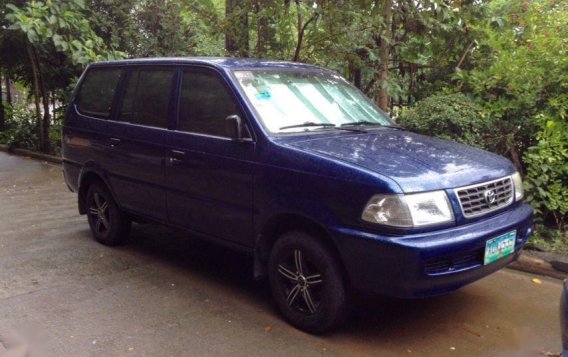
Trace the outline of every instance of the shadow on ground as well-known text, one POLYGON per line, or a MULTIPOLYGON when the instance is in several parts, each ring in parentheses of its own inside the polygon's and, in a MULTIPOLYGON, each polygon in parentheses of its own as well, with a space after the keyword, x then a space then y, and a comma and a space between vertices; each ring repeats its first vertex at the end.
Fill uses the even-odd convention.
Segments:
MULTIPOLYGON (((266 308, 275 316, 279 315, 271 299, 269 286, 266 280, 255 281, 252 276, 253 263, 250 256, 193 237, 187 233, 166 227, 149 224, 134 224, 130 241, 125 247, 116 248, 144 256, 144 260, 156 260, 173 268, 187 271, 188 274, 202 278, 213 284, 224 286, 237 296, 245 296, 250 302, 266 308)), ((401 339, 410 342, 415 341, 417 326, 421 326, 428 330, 432 330, 432 323, 448 326, 448 321, 460 319, 460 315, 470 315, 472 309, 479 309, 490 305, 490 300, 485 296, 462 290, 447 295, 431 298, 411 300, 398 299, 382 296, 359 293, 355 294, 352 315, 346 324, 330 336, 347 336, 378 341, 383 340, 401 339)), ((471 335, 479 337, 482 333, 465 329, 471 335)))

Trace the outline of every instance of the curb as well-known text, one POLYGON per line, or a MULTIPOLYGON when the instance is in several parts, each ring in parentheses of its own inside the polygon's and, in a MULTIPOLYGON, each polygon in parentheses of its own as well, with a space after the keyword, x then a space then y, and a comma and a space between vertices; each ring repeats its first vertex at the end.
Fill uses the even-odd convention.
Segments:
POLYGON ((530 257, 525 255, 521 255, 518 260, 511 263, 508 268, 521 271, 550 277, 562 280, 568 278, 568 274, 559 271, 553 268, 550 263, 541 259, 530 257))
POLYGON ((40 153, 34 151, 23 149, 15 148, 11 148, 8 146, 0 143, 0 151, 6 152, 12 154, 29 157, 36 159, 53 163, 58 164, 62 163, 61 157, 40 153))

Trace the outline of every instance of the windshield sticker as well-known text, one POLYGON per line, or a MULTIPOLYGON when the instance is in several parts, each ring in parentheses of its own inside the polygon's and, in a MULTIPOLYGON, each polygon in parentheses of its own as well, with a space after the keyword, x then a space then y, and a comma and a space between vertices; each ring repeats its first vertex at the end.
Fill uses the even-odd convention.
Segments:
POLYGON ((261 100, 267 100, 271 99, 271 94, 267 91, 266 91, 256 94, 256 99, 261 100))

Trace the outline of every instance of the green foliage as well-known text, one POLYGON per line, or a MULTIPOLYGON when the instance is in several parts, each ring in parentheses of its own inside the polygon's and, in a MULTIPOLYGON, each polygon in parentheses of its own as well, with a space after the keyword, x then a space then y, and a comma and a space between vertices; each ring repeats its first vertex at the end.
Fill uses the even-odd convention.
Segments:
POLYGON ((568 3, 554 0, 538 0, 530 2, 522 0, 496 0, 487 5, 488 16, 471 26, 477 38, 477 49, 471 54, 470 69, 457 71, 454 77, 457 81, 460 89, 482 99, 484 111, 488 116, 496 118, 494 130, 497 134, 494 151, 509 154, 519 169, 526 171, 526 190, 528 200, 535 209, 539 220, 547 223, 552 220, 560 230, 564 232, 568 210, 568 3))
POLYGON ((535 227, 533 235, 530 239, 531 243, 538 246, 546 251, 550 251, 559 253, 568 254, 568 232, 562 232, 556 229, 552 229, 540 224, 534 226, 535 227))
POLYGON ((421 133, 455 141, 483 148, 489 148, 492 129, 491 119, 483 116, 483 109, 470 98, 460 93, 454 94, 448 94, 440 93, 417 102, 413 107, 403 109, 397 122, 404 127, 410 130, 421 133))
MULTIPOLYGON (((35 113, 26 105, 17 105, 6 110, 6 126, 5 130, 0 132, 0 144, 8 145, 9 149, 21 148, 35 151, 39 150, 38 144, 37 129, 34 121, 35 113)), ((60 119, 63 112, 61 109, 56 110, 55 121, 56 124, 51 126, 49 136, 51 142, 52 154, 61 155, 61 123, 60 119)))
POLYGON ((53 150, 52 154, 56 155, 57 156, 61 156, 61 147, 62 141, 61 143, 62 138, 61 129, 62 125, 60 124, 55 124, 50 127, 49 138, 51 143, 50 146, 53 150))
POLYGON ((16 106, 7 110, 7 114, 6 127, 4 131, 0 132, 0 143, 8 145, 10 149, 17 148, 22 148, 32 150, 38 150, 38 141, 36 128, 33 120, 35 113, 24 105, 22 106, 16 106))
POLYGON ((568 123, 549 120, 543 114, 540 117, 542 128, 537 134, 537 144, 529 148, 523 159, 528 168, 525 184, 528 193, 527 198, 534 208, 538 216, 545 220, 548 215, 551 215, 560 231, 565 231, 566 220, 568 213, 568 123))
POLYGON ((502 153, 515 149, 521 156, 528 147, 534 144, 534 135, 540 129, 534 119, 539 114, 545 112, 559 119, 560 112, 553 113, 549 111, 550 107, 565 102, 568 78, 568 6, 567 2, 538 0, 530 3, 523 0, 500 0, 489 3, 488 10, 490 15, 484 20, 480 19, 472 28, 478 38, 476 51, 472 52, 471 65, 475 66, 469 70, 457 70, 455 77, 462 91, 470 93, 483 100, 484 109, 488 116, 498 118, 496 130, 503 138, 496 149, 502 153))
POLYGON ((114 59, 123 55, 122 53, 110 50, 106 46, 101 38, 97 36, 91 28, 88 20, 84 18, 85 5, 83 0, 49 0, 45 1, 31 1, 20 7, 13 4, 5 5, 8 11, 5 17, 9 25, 8 29, 21 32, 25 34, 30 44, 41 45, 49 44, 54 46, 56 50, 68 54, 74 64, 84 65, 92 61, 114 59))

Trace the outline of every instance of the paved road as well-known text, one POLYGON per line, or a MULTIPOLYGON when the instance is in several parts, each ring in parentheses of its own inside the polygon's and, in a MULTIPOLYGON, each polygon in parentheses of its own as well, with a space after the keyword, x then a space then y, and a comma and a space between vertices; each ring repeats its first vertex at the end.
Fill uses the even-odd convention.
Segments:
POLYGON ((26 340, 39 356, 206 356, 210 355, 261 356, 319 355, 334 356, 389 355, 474 356, 531 356, 560 351, 558 319, 559 282, 541 278, 542 284, 532 283, 532 276, 510 271, 502 271, 452 294, 432 299, 408 301, 374 297, 359 300, 353 317, 345 327, 329 336, 315 337, 296 330, 280 320, 271 301, 266 284, 251 280, 251 265, 244 256, 192 239, 183 233, 151 225, 135 225, 132 244, 119 248, 107 248, 91 240, 85 217, 78 216, 75 196, 66 189, 58 166, 0 153, 0 357, 26 340))

